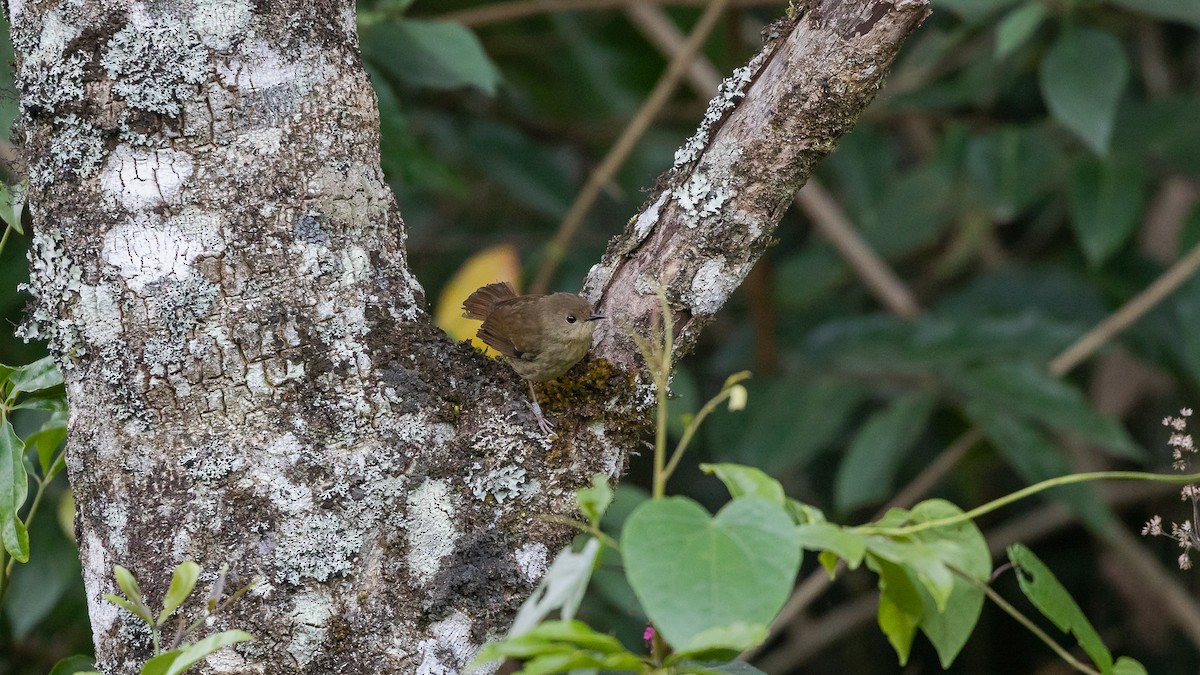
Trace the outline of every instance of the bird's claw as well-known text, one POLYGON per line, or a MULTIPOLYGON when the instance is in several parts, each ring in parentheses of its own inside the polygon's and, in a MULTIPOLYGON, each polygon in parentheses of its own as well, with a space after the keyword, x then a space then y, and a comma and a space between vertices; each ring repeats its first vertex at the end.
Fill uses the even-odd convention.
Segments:
POLYGON ((530 404, 531 409, 535 417, 542 432, 551 437, 558 437, 553 427, 545 417, 542 412, 539 404, 535 401, 531 401, 530 404))

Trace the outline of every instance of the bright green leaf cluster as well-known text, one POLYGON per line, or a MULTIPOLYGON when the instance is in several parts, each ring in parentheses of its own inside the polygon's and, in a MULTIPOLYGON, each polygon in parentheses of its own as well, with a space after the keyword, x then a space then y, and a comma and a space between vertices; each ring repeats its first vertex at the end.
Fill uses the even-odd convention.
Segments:
MULTIPOLYGON (((29 558, 28 523, 22 520, 20 512, 28 496, 29 472, 26 467, 26 450, 35 450, 41 475, 33 475, 39 486, 35 502, 40 499, 44 486, 66 467, 61 446, 65 437, 66 407, 62 376, 51 358, 47 357, 28 365, 17 367, 0 365, 0 537, 5 552, 17 561, 27 562, 29 558), (18 436, 12 422, 12 414, 21 410, 45 412, 41 426, 24 440, 18 436)), ((0 584, 9 570, 0 565, 0 584)))
MULTIPOLYGON (((135 576, 123 566, 114 565, 114 576, 122 595, 104 594, 105 599, 127 610, 144 622, 150 629, 155 655, 142 666, 141 675, 180 675, 211 654, 233 644, 254 639, 252 635, 240 630, 229 630, 214 634, 193 643, 187 640, 205 624, 206 619, 237 600, 254 585, 254 581, 242 588, 217 605, 228 569, 228 564, 222 565, 208 598, 202 608, 199 616, 189 624, 180 615, 174 639, 164 649, 160 630, 194 592, 201 568, 193 561, 183 561, 175 569, 160 611, 156 615, 145 600, 135 576)), ((78 657, 72 657, 58 664, 66 669, 70 663, 79 664, 78 657)), ((64 670, 63 674, 84 671, 64 670)))

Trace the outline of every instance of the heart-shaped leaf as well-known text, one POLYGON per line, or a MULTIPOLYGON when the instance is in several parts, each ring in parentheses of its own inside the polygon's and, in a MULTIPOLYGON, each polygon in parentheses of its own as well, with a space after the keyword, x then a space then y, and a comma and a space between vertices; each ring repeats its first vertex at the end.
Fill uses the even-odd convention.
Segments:
POLYGON ((751 646, 766 633, 750 629, 767 627, 787 599, 799 567, 801 551, 793 522, 784 508, 758 497, 748 496, 730 502, 714 518, 699 504, 682 496, 645 502, 632 512, 623 529, 621 551, 629 582, 651 621, 669 643, 680 650, 725 648, 739 651, 751 646), (716 644, 713 638, 719 635, 729 636, 730 644, 716 644))

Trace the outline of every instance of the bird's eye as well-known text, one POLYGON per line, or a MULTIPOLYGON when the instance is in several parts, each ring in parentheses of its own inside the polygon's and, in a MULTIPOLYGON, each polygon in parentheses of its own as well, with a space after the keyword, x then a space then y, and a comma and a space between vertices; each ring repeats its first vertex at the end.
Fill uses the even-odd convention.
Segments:
POLYGON ((577 320, 575 315, 567 315, 565 320, 569 323, 574 324, 577 320))

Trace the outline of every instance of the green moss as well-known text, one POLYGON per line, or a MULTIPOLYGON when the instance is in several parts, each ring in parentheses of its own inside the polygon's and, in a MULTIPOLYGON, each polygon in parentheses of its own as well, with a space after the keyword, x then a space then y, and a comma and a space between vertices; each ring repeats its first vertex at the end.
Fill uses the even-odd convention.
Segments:
POLYGON ((558 432, 547 457, 549 461, 570 456, 573 440, 582 427, 592 421, 603 420, 607 429, 615 428, 620 436, 638 437, 645 432, 647 421, 629 410, 634 410, 633 399, 635 388, 635 377, 602 358, 589 359, 579 363, 561 377, 551 382, 535 384, 539 402, 558 432))

